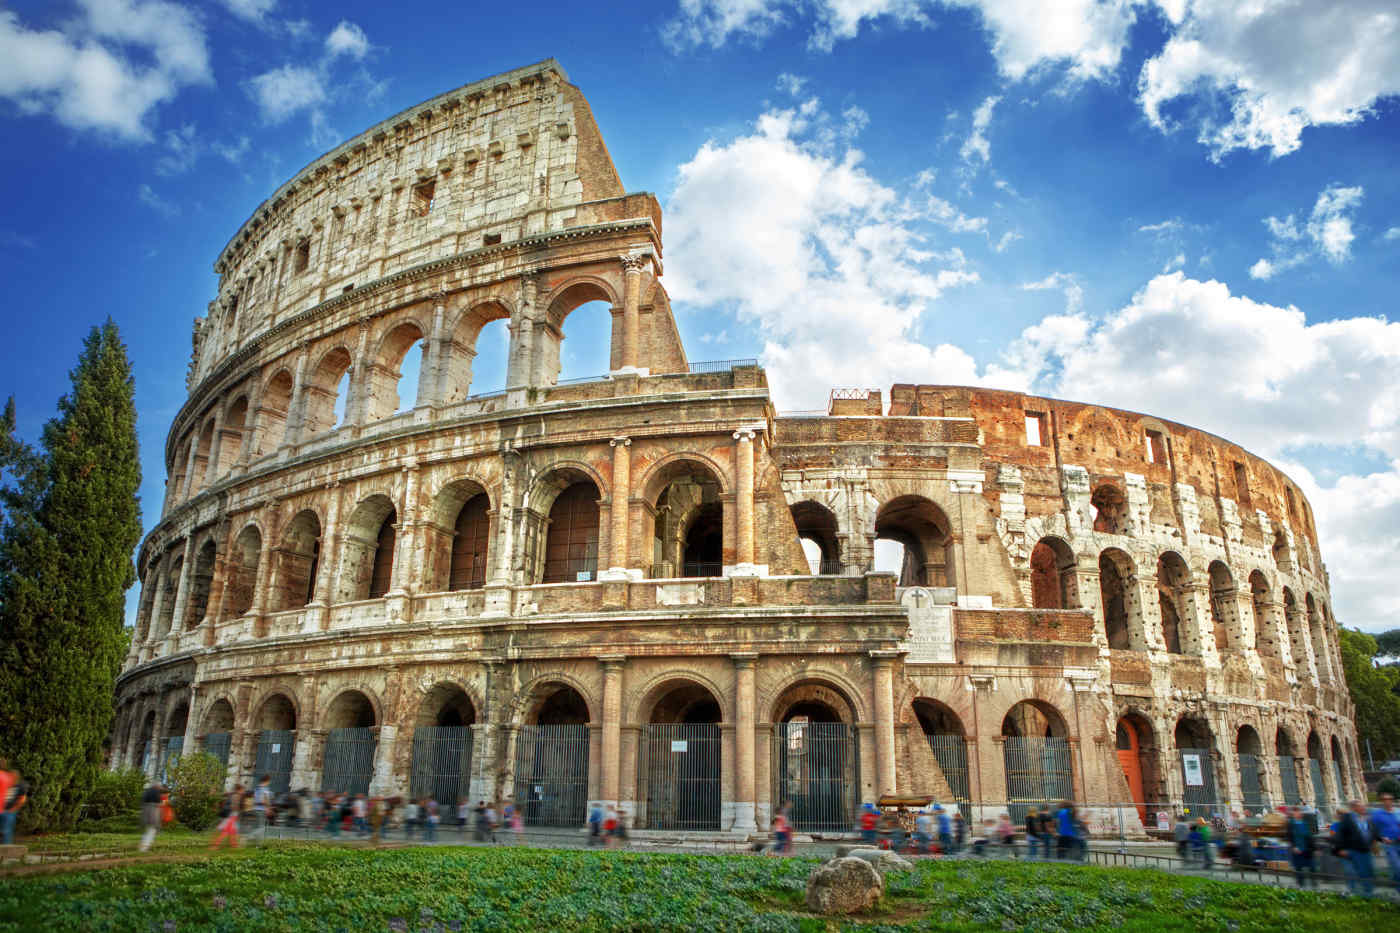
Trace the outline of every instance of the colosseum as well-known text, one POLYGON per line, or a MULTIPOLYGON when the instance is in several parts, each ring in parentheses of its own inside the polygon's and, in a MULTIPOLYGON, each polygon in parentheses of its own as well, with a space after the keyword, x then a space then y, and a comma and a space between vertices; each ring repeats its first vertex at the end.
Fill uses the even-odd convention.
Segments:
POLYGON ((888 794, 929 795, 975 818, 1050 800, 1077 800, 1100 830, 1139 836, 1166 812, 1334 803, 1361 790, 1358 748, 1310 503, 1284 473, 1225 439, 1148 415, 1003 391, 929 384, 832 392, 826 412, 779 412, 756 361, 690 362, 662 284, 662 215, 655 195, 625 191, 585 99, 551 59, 458 88, 379 123, 303 168, 255 211, 217 256, 218 294, 195 324, 187 399, 168 430, 163 516, 139 548, 140 599, 131 651, 118 682, 110 764, 157 772, 180 750, 202 748, 228 762, 230 783, 269 773, 276 788, 518 801, 529 825, 580 827, 589 801, 619 804, 641 831, 748 834, 787 801, 800 831, 848 829, 860 804, 888 794), (610 373, 559 381, 567 317, 596 301, 610 325, 610 373), (505 390, 473 393, 473 364, 504 353, 505 390), (420 360, 415 391, 401 393, 406 361, 420 360), (496 320, 509 341, 477 339, 496 320))

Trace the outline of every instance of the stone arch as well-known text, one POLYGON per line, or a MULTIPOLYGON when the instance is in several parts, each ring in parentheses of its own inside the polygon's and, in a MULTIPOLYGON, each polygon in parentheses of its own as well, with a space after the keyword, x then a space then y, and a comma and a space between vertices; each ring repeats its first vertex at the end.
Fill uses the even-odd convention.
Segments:
POLYGON ((372 692, 360 686, 341 689, 325 707, 322 716, 321 729, 364 729, 377 727, 382 723, 381 704, 372 692))
POLYGON ((1231 651, 1242 651, 1244 647, 1241 637, 1241 630, 1234 578, 1224 561, 1216 560, 1210 563, 1207 571, 1209 582, 1211 616, 1216 650, 1222 657, 1231 651))
POLYGON ((1091 513, 1093 518, 1093 528, 1095 532, 1120 535, 1127 534, 1129 529, 1127 502, 1122 491, 1116 483, 1109 481, 1102 481, 1095 486, 1090 498, 1091 513))
POLYGON ((722 743, 720 722, 724 717, 720 694, 687 672, 662 678, 641 700, 642 722, 639 758, 641 784, 637 810, 638 824, 655 829, 719 830, 721 818, 722 743))
POLYGON ((165 638, 175 626, 175 605, 178 594, 179 583, 184 567, 184 557, 172 547, 171 556, 167 560, 162 578, 161 587, 158 593, 159 601, 155 632, 156 640, 165 638))
POLYGON ((393 500, 385 493, 374 493, 361 499, 349 517, 342 540, 340 570, 335 594, 336 602, 348 602, 381 598, 391 587, 396 539, 397 513, 393 500))
POLYGON ((235 713, 232 701, 226 697, 218 697, 209 704, 204 713, 201 723, 201 734, 206 735, 213 733, 232 733, 235 725, 235 713))
POLYGON ((644 722, 682 722, 686 720, 672 718, 654 719, 658 704, 678 688, 694 687, 710 696, 715 704, 716 722, 732 722, 734 717, 731 699, 726 697, 726 692, 718 687, 710 677, 691 670, 680 671, 672 670, 654 675, 634 693, 635 698, 624 711, 623 721, 644 722))
POLYGON ((615 307, 621 307, 621 297, 611 282, 597 275, 582 275, 573 277, 556 287, 544 301, 547 322, 556 329, 561 329, 568 314, 581 305, 595 301, 603 301, 615 307))
POLYGON ((190 709, 188 701, 181 700, 172 706, 166 715, 163 732, 168 738, 183 737, 188 725, 190 709))
POLYGON ((791 505, 790 512, 811 571, 820 574, 842 574, 841 537, 837 518, 834 512, 824 504, 808 499, 791 505))
POLYGON ((196 552, 194 565, 189 583, 190 589, 184 626, 185 630, 193 630, 203 622, 208 612, 217 552, 213 538, 204 541, 196 552))
POLYGON ((273 688, 263 695, 256 704, 250 705, 254 711, 249 720, 249 731, 288 731, 295 730, 300 719, 300 709, 293 693, 277 688, 273 688))
POLYGON ((1250 724, 1243 724, 1236 731, 1235 746, 1240 776, 1242 802, 1247 811, 1254 813, 1263 809, 1265 803, 1264 788, 1263 745, 1257 731, 1250 724))
POLYGON ((904 549, 897 585, 939 587, 956 586, 955 554, 951 522, 940 506, 928 498, 919 495, 907 494, 888 499, 877 511, 875 521, 876 539, 896 542, 904 549))
POLYGON ((838 722, 852 725, 864 719, 858 705, 859 693, 830 672, 810 672, 793 679, 776 691, 770 707, 770 722, 781 723, 791 721, 794 717, 805 716, 812 722, 838 722))
POLYGON ((474 378, 473 373, 475 360, 479 352, 479 339, 483 330, 487 325, 499 320, 510 320, 512 313, 511 305, 502 299, 493 298, 473 302, 459 314, 448 328, 450 342, 443 350, 441 397, 443 404, 451 404, 464 400, 472 393, 474 378))
POLYGON ((1117 650, 1145 650, 1147 646, 1144 630, 1135 565, 1127 553, 1117 548, 1106 548, 1099 556, 1100 596, 1104 629, 1109 648, 1117 650))
POLYGON ((146 712, 143 718, 138 740, 136 767, 144 771, 149 769, 150 763, 155 754, 155 739, 158 720, 156 711, 152 709, 146 712))
POLYGON ((1269 611, 1271 600, 1271 594, 1268 579, 1261 570, 1255 569, 1249 576, 1251 603, 1255 632, 1255 649, 1261 656, 1275 658, 1280 656, 1276 633, 1269 611))
POLYGON ((1027 698, 1013 704, 1003 717, 1000 730, 1007 796, 1011 818, 1016 822, 1024 820, 1029 807, 1046 803, 1074 799, 1074 768, 1067 720, 1054 705, 1039 699, 1027 698))
POLYGON ((1350 795, 1347 788, 1344 775, 1345 765, 1345 754, 1338 738, 1334 733, 1328 742, 1333 774, 1338 796, 1341 801, 1347 800, 1350 795))
POLYGON ((914 718, 925 735, 945 735, 966 737, 966 730, 962 719, 952 708, 942 701, 919 694, 911 701, 910 705, 914 718))
MULTIPOLYGON (((366 423, 372 423, 392 416, 397 412, 412 408, 423 395, 418 389, 413 399, 400 398, 401 381, 405 374, 405 364, 415 346, 426 347, 426 330, 419 321, 411 317, 399 317, 381 338, 364 375, 362 390, 366 393, 363 403, 366 423)), ((413 380, 415 387, 424 374, 419 361, 411 365, 418 366, 418 374, 413 380)))
POLYGON ((1191 583, 1191 574, 1183 557, 1175 551, 1164 551, 1157 557, 1156 586, 1162 629, 1163 644, 1169 653, 1188 653, 1187 649, 1193 646, 1192 627, 1188 623, 1190 616, 1186 610, 1185 594, 1191 583))
POLYGON ((222 425, 218 459, 213 475, 216 479, 228 474, 243 453, 247 440, 249 413, 249 399, 247 393, 243 392, 236 396, 226 407, 222 425))
POLYGON ((1078 608, 1080 604, 1077 575, 1077 560, 1072 549, 1065 540, 1057 536, 1050 535, 1041 538, 1032 549, 1029 559, 1032 609, 1065 609, 1078 608))
POLYGON ((440 592, 480 588, 489 577, 494 507, 489 492, 479 480, 467 477, 458 477, 442 485, 432 498, 428 513, 429 519, 423 526, 427 564, 424 570, 424 585, 429 592, 440 592))
POLYGON ((621 341, 621 300, 612 285, 604 279, 596 276, 587 275, 574 278, 555 289, 545 304, 546 311, 543 325, 535 330, 538 349, 538 364, 537 375, 546 386, 556 384, 560 374, 562 349, 566 319, 581 307, 596 302, 606 303, 612 312, 612 324, 609 339, 609 370, 617 359, 621 341))
POLYGON ((1306 618, 1291 588, 1284 586, 1283 591, 1283 611, 1289 637, 1291 658, 1293 663, 1302 673, 1306 673, 1308 666, 1308 655, 1306 641, 1306 618))
POLYGON ((189 463, 190 453, 194 443, 194 439, 192 435, 185 437, 179 446, 174 463, 167 466, 167 493, 166 497, 167 505, 172 505, 179 502, 184 497, 189 463))
POLYGON ((1273 560, 1277 569, 1285 573, 1292 573, 1296 569, 1293 561, 1292 550, 1289 544, 1287 536, 1282 528, 1275 530, 1271 551, 1273 560))
POLYGON ((519 693, 515 702, 517 721, 525 725, 551 725, 589 723, 597 721, 595 703, 579 680, 560 672, 552 672, 536 678, 519 693))
POLYGON ((1147 823, 1147 803, 1164 799, 1165 795, 1160 766, 1160 750, 1155 728, 1149 716, 1134 707, 1123 711, 1115 723, 1115 753, 1128 786, 1130 799, 1137 805, 1140 819, 1147 823))
POLYGON ((223 620, 238 618, 248 613, 252 608, 263 541, 261 529, 255 522, 248 522, 238 534, 226 563, 223 611, 223 620))
POLYGON ((1219 800, 1219 777, 1216 766, 1219 756, 1215 742, 1215 734, 1208 721, 1199 713, 1187 712, 1178 717, 1173 733, 1173 740, 1179 756, 1183 787, 1183 802, 1189 809, 1205 808, 1206 814, 1219 800))
POLYGON ((272 601, 272 611, 280 611, 300 608, 311 603, 317 595, 315 591, 320 561, 323 557, 321 544, 322 526, 320 517, 314 509, 306 508, 297 512, 283 531, 280 545, 275 552, 274 572, 276 581, 272 601))
POLYGON ((190 496, 196 495, 211 482, 213 474, 210 462, 215 441, 215 419, 211 413, 204 421, 198 433, 194 451, 193 472, 189 485, 190 496))
POLYGON ((723 498, 726 492, 722 473, 710 459, 696 454, 682 453, 669 456, 648 471, 640 485, 644 499, 652 508, 643 511, 643 540, 652 542, 650 561, 655 576, 721 577, 726 559, 726 546, 723 498))
POLYGON ((1053 704, 1043 700, 1031 698, 1015 702, 1003 717, 1000 735, 1009 738, 1030 738, 1034 737, 1068 739, 1070 735, 1067 720, 1053 704))
MULTIPOLYGON (((336 346, 323 354, 311 372, 308 380, 303 387, 302 416, 302 439, 309 438, 325 433, 337 427, 338 419, 336 410, 340 403, 342 386, 353 366, 353 356, 345 346, 336 346)), ((352 402, 348 397, 345 401, 347 409, 352 402)))
POLYGON ((252 454, 258 457, 274 452, 286 439, 287 422, 294 389, 294 379, 290 370, 281 367, 268 379, 259 394, 259 404, 256 415, 257 421, 256 435, 258 447, 252 454))
POLYGON ((1330 652, 1325 623, 1319 610, 1317 601, 1311 592, 1305 594, 1305 608, 1318 682, 1322 684, 1331 684, 1333 680, 1330 652))
POLYGON ((476 723, 478 705, 469 691, 459 683, 452 681, 440 681, 424 692, 414 722, 415 727, 456 727, 469 726, 476 723))
POLYGON ((601 523, 599 503, 603 496, 603 487, 593 469, 572 463, 554 464, 536 483, 531 491, 525 530, 525 553, 530 573, 527 578, 533 582, 552 583, 591 579, 596 576, 601 523))

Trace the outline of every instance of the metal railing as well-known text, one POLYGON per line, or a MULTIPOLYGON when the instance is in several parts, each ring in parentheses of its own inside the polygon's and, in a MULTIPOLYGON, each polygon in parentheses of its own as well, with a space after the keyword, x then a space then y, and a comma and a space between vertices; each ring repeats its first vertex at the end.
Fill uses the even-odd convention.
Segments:
POLYGON ((682 576, 687 578, 706 577, 720 577, 723 573, 723 564, 719 562, 699 562, 687 561, 682 564, 682 576))
POLYGON ((609 374, 602 374, 593 376, 577 377, 568 379, 556 380, 555 387, 602 381, 609 378, 609 374))
POLYGON ((754 358, 737 359, 695 362, 688 364, 689 372, 693 374, 710 373, 726 371, 739 367, 757 367, 758 361, 754 358))

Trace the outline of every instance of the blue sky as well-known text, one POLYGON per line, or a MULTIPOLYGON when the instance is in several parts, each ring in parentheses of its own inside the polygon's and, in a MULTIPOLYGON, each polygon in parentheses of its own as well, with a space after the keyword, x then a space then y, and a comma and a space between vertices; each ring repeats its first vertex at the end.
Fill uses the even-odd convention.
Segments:
MULTIPOLYGON (((55 0, 0 9, 0 154, 0 270, 8 289, 1 394, 14 393, 27 437, 51 414, 87 328, 109 314, 119 322, 135 357, 148 527, 162 501, 164 432, 183 399, 192 320, 215 294, 214 256, 262 199, 313 157, 385 116, 467 82, 554 55, 589 100, 627 188, 656 192, 665 206, 665 277, 692 360, 761 357, 780 409, 823 408, 829 386, 887 387, 892 381, 975 382, 1132 407, 1218 432, 1271 459, 1299 479, 1314 504, 1340 622, 1372 630, 1392 627, 1400 601, 1390 584, 1400 553, 1400 325, 1388 323, 1400 278, 1400 12, 1383 0, 1238 4, 1221 0, 956 0, 670 0, 580 8, 566 4, 312 4, 291 0, 55 0)), ((578 314, 568 321, 564 378, 607 369, 600 329, 578 314)))

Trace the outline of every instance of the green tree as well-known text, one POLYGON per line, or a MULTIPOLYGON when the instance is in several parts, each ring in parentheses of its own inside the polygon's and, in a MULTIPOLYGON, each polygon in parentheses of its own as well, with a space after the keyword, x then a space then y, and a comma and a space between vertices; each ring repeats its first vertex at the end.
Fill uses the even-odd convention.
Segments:
POLYGON ((1355 708, 1359 747, 1362 757, 1366 756, 1368 739, 1371 753, 1377 762, 1400 757, 1400 698, 1394 691, 1400 684, 1400 667, 1376 667, 1375 658, 1378 651, 1377 639, 1367 633, 1339 628, 1340 645, 1345 676, 1355 708))
POLYGON ((38 451, 16 439, 13 399, 0 419, 0 472, 8 482, 0 489, 0 750, 31 784, 31 801, 22 813, 22 825, 31 831, 70 828, 94 785, 102 764, 102 747, 113 720, 113 688, 124 654, 124 592, 136 581, 131 557, 141 532, 137 490, 140 480, 132 374, 116 325, 109 320, 89 333, 71 377, 72 391, 59 400, 57 416, 44 426, 38 451))
POLYGON ((216 757, 203 751, 181 755, 167 767, 167 779, 170 790, 170 801, 176 817, 182 823, 197 832, 206 829, 215 823, 222 795, 226 771, 225 765, 216 757))

